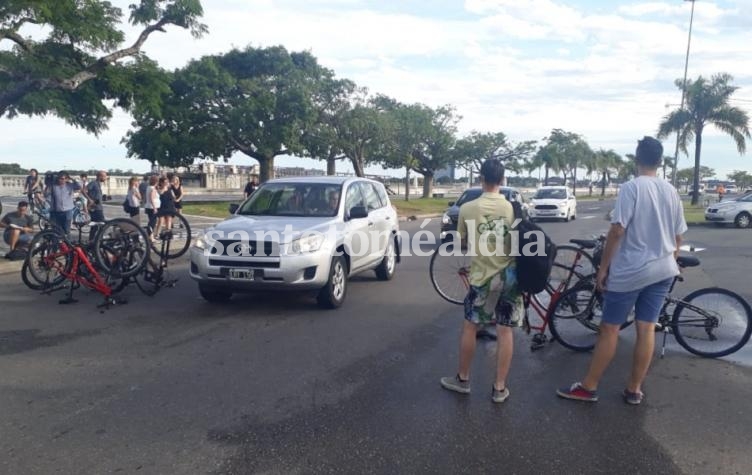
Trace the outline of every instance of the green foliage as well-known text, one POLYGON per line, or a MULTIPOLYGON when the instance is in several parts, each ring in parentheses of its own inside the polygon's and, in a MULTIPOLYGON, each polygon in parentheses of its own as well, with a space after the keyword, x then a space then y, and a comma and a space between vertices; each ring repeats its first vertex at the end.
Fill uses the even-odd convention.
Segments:
POLYGON ((549 170, 561 172, 564 174, 564 178, 571 177, 576 186, 576 172, 578 168, 592 169, 593 165, 594 155, 584 138, 577 134, 558 129, 553 129, 550 134, 545 140, 545 144, 538 151, 534 159, 535 163, 546 168, 546 181, 548 180, 549 170))
MULTIPOLYGON (((749 129, 749 116, 743 109, 729 105, 729 99, 738 88, 731 85, 733 78, 727 74, 716 74, 709 81, 701 76, 695 81, 689 80, 685 85, 683 80, 676 80, 677 88, 685 90, 686 106, 671 112, 663 119, 659 126, 658 137, 663 139, 672 133, 678 133, 680 149, 688 155, 688 144, 694 139, 695 151, 695 158, 693 178, 693 189, 699 190, 702 137, 703 132, 706 126, 711 125, 733 138, 740 154, 744 153, 746 149, 746 139, 752 138, 749 129)), ((692 204, 697 204, 699 200, 699 193, 693 193, 692 204)))
POLYGON ((17 163, 0 163, 0 174, 5 175, 24 175, 29 172, 27 169, 23 168, 17 163))
POLYGON ((192 164, 195 159, 227 159, 239 151, 259 161, 261 182, 272 177, 274 156, 288 154, 319 153, 326 135, 315 138, 306 135, 321 114, 320 106, 326 93, 321 90, 326 85, 330 88, 334 73, 318 65, 311 53, 288 53, 284 47, 241 50, 235 49, 221 55, 205 56, 172 73, 169 90, 152 103, 161 107, 136 107, 134 129, 124 139, 130 156, 169 166, 184 166, 192 164))
POLYGON ((745 188, 752 186, 752 174, 745 171, 738 170, 734 170, 733 172, 727 175, 728 179, 733 180, 740 189, 740 191, 744 191, 745 188))
POLYGON ((499 160, 505 165, 505 169, 518 173, 524 169, 535 149, 535 141, 528 141, 515 144, 509 141, 507 136, 503 132, 489 133, 482 133, 474 131, 468 136, 458 140, 454 149, 455 163, 464 168, 478 172, 483 161, 494 158, 499 160))
POLYGON ((164 26, 173 25, 190 29, 195 36, 207 31, 199 21, 203 11, 199 0, 143 0, 130 6, 130 23, 145 27, 135 44, 124 47, 123 12, 109 1, 95 0, 4 0, 0 6, 0 62, 0 117, 57 115, 68 123, 96 134, 105 128, 111 114, 107 101, 113 100, 116 106, 129 109, 138 96, 140 103, 151 106, 163 87, 158 84, 162 77, 155 65, 140 53, 141 47, 153 31, 164 31, 164 26), (30 23, 41 28, 46 36, 40 38, 25 36, 24 27, 30 23))

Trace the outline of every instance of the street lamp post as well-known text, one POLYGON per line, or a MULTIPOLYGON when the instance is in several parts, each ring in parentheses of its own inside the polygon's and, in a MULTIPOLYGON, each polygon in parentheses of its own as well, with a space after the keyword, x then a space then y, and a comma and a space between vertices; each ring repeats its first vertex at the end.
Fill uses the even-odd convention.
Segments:
MULTIPOLYGON (((690 50, 692 29, 695 3, 695 0, 683 0, 692 2, 687 46, 685 61, 684 77, 682 85, 682 96, 680 110, 683 110, 686 96, 686 87, 688 67, 688 62, 690 50)), ((677 130, 677 136, 673 168, 672 183, 675 187, 677 183, 678 162, 678 158, 681 132, 677 130)))

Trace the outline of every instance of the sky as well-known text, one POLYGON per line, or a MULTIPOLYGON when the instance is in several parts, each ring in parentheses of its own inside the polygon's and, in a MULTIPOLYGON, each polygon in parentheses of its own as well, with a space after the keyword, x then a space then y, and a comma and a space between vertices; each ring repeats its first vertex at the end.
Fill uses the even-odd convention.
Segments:
MULTIPOLYGON (((142 50, 168 70, 184 66, 190 59, 235 48, 281 45, 292 51, 309 50, 324 66, 374 93, 386 94, 402 102, 454 106, 460 116, 459 136, 475 131, 504 132, 514 141, 541 140, 555 127, 583 135, 594 149, 612 149, 621 154, 633 153, 638 138, 655 134, 661 118, 681 102, 681 92, 673 83, 683 76, 691 5, 689 1, 506 0, 413 0, 391 1, 351 0, 202 0, 209 33, 198 40, 176 26, 152 36, 142 50)), ((147 171, 148 162, 126 158, 121 139, 129 129, 131 118, 118 110, 106 130, 98 137, 74 128, 53 117, 0 119, 0 162, 14 162, 28 168, 117 168, 147 171)), ((688 75, 689 79, 724 72, 731 74, 739 88, 732 103, 752 114, 752 0, 696 1, 688 75)), ((732 140, 712 128, 705 131, 702 158, 721 177, 734 170, 752 171, 752 152, 740 156, 732 140)), ((324 168, 323 162, 293 157, 278 157, 275 165, 324 168)), ((674 154, 675 140, 673 136, 663 142, 666 155, 674 154)), ((229 163, 252 164, 256 161, 238 153, 229 163)), ((370 166, 369 173, 403 174, 370 166)), ((694 161, 682 155, 678 166, 689 167, 694 161)), ((125 11, 132 0, 112 0, 125 11)), ((128 26, 129 43, 139 32, 128 26)), ((350 171, 348 164, 340 163, 337 171, 350 171)))

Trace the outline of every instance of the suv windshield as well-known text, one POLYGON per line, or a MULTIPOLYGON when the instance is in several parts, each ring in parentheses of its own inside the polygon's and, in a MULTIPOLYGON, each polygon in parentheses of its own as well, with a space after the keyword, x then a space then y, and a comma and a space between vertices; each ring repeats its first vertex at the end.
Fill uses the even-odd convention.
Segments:
POLYGON ((535 199, 567 199, 567 194, 565 190, 561 189, 539 189, 534 196, 535 199))
POLYGON ((263 185, 254 192, 250 199, 243 204, 238 211, 239 215, 262 216, 289 216, 312 217, 332 217, 337 215, 341 193, 341 185, 337 184, 313 183, 268 183, 263 185))

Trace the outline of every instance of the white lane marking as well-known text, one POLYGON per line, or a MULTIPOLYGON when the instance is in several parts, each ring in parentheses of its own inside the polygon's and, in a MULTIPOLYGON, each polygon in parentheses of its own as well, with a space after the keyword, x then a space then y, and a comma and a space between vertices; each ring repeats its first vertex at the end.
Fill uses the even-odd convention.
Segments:
POLYGON ((690 252, 698 252, 706 250, 706 248, 696 247, 692 245, 681 245, 680 248, 681 251, 690 252))
POLYGON ((596 217, 591 215, 589 216, 581 216, 579 219, 583 220, 588 219, 593 219, 596 217))
POLYGON ((599 211, 602 209, 600 208, 596 208, 590 207, 592 208, 587 208, 588 211, 599 211))

